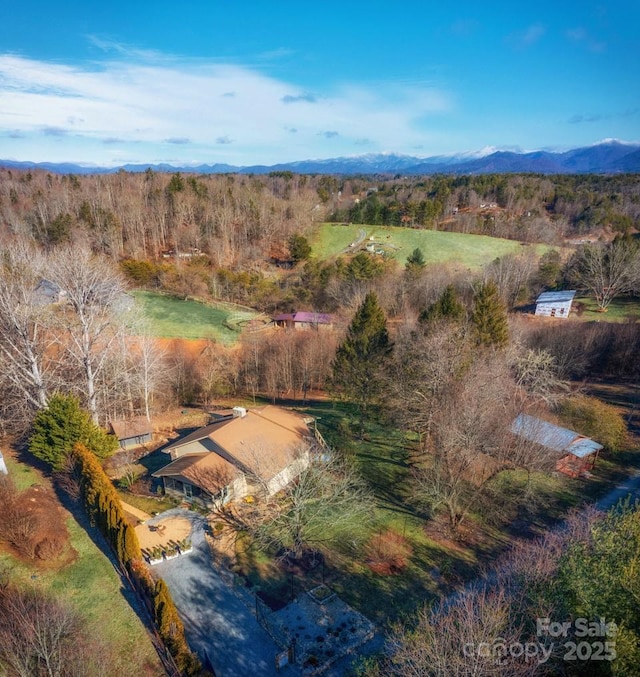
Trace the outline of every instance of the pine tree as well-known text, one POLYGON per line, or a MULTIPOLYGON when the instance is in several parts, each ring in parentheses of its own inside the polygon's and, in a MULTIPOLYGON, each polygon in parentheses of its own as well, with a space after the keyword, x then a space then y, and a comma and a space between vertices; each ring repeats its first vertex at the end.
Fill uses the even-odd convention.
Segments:
POLYGON ((476 339, 479 345, 503 347, 507 344, 509 336, 508 329, 508 322, 506 308, 500 297, 497 285, 491 280, 477 287, 474 309, 472 315, 472 321, 475 327, 476 339))
POLYGON ((65 461, 77 443, 83 444, 100 459, 105 459, 118 447, 117 439, 93 423, 89 414, 80 407, 79 399, 71 395, 56 394, 50 398, 48 406, 37 413, 34 419, 32 434, 29 441, 29 450, 35 456, 48 463, 55 470, 60 470, 64 465, 65 461))
POLYGON ((381 385, 379 376, 385 360, 392 348, 388 335, 384 313, 378 302, 377 295, 371 291, 356 312, 348 330, 345 339, 338 349, 332 366, 333 372, 333 384, 357 405, 361 418, 361 427, 369 406, 376 401, 381 385))
POLYGON ((309 259, 312 249, 306 237, 300 234, 295 233, 288 239, 288 245, 291 258, 296 262, 309 259))
POLYGON ((462 319, 465 313, 465 307, 459 300, 453 285, 448 285, 443 292, 439 299, 420 314, 419 319, 420 322, 429 322, 444 319, 455 321, 462 319))
POLYGON ((407 258, 405 265, 405 269, 408 275, 413 276, 417 276, 421 270, 425 267, 426 263, 424 256, 420 248, 416 248, 407 258))

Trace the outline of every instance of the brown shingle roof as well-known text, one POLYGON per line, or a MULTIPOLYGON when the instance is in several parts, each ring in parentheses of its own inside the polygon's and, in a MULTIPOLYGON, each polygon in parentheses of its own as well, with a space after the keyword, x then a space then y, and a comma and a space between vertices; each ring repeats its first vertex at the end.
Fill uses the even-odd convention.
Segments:
POLYGON ((153 473, 153 477, 170 477, 181 480, 200 487, 212 494, 216 493, 229 484, 237 472, 235 466, 217 454, 206 452, 201 454, 186 455, 174 461, 160 470, 153 473))
POLYGON ((153 433, 153 425, 144 417, 136 417, 136 418, 121 420, 114 420, 109 423, 114 433, 119 440, 121 440, 144 435, 153 433))
POLYGON ((245 416, 233 419, 220 426, 208 436, 215 444, 256 475, 268 480, 290 464, 301 447, 309 445, 310 439, 309 429, 301 415, 272 405, 264 407, 248 410, 245 416))
POLYGON ((202 453, 187 454, 155 473, 156 477, 167 476, 184 477, 192 483, 202 486, 196 479, 200 476, 224 472, 228 474, 231 469, 253 474, 267 481, 284 469, 292 462, 302 447, 308 447, 311 441, 310 432, 303 415, 272 405, 251 409, 244 416, 225 420, 208 425, 172 443, 164 451, 194 442, 201 442, 202 453))

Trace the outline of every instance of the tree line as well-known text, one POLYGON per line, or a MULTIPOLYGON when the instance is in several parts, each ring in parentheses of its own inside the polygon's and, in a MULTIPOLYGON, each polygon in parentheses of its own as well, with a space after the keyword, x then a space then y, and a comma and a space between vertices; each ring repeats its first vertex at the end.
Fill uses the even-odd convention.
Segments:
POLYGON ((622 233, 636 230, 640 216, 639 182, 636 175, 596 176, 485 175, 477 176, 389 177, 364 176, 360 177, 310 176, 279 172, 263 176, 162 174, 153 171, 90 176, 56 175, 43 172, 0 169, 0 237, 5 241, 15 235, 31 239, 46 247, 80 241, 112 258, 158 259, 164 250, 187 257, 202 251, 218 267, 236 268, 243 265, 287 258, 289 237, 311 233, 317 222, 330 221, 445 229, 554 243, 568 236, 578 236, 605 228, 622 233))

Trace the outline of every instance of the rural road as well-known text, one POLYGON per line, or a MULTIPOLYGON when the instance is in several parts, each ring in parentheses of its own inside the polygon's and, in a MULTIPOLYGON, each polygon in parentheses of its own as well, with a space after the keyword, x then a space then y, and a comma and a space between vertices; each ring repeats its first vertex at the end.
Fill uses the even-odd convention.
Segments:
POLYGON ((609 492, 606 496, 595 502, 595 506, 600 510, 607 510, 617 504, 619 500, 630 496, 632 501, 640 498, 640 470, 635 470, 631 476, 623 483, 619 485, 609 492))
POLYGON ((366 232, 363 228, 358 231, 358 237, 349 245, 342 250, 342 253, 346 253, 355 252, 360 244, 365 240, 366 236, 366 232))

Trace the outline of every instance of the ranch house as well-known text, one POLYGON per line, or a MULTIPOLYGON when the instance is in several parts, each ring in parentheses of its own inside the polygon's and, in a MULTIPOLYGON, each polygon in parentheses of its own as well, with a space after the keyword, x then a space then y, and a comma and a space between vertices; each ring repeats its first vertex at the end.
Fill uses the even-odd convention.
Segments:
POLYGON ((309 424, 311 420, 295 412, 272 405, 249 409, 235 407, 229 414, 221 413, 213 422, 182 438, 176 440, 162 450, 172 460, 169 464, 154 473, 152 477, 161 478, 166 492, 191 502, 196 501, 207 505, 224 503, 251 495, 260 494, 270 496, 278 492, 299 475, 310 464, 313 439, 309 424))

